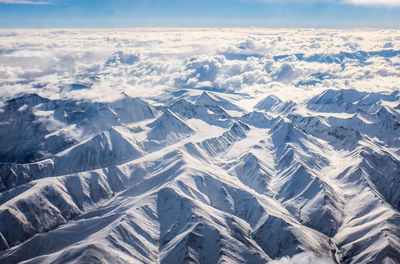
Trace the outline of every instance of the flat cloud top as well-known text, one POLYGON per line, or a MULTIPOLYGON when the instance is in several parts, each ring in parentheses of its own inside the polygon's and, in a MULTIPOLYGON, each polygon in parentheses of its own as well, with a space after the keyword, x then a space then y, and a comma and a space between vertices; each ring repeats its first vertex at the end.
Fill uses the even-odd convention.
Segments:
POLYGON ((123 90, 131 95, 152 98, 163 98, 159 96, 180 90, 209 90, 235 94, 246 94, 251 98, 256 98, 273 92, 283 98, 294 100, 302 100, 330 88, 355 88, 368 91, 392 91, 398 89, 400 60, 399 30, 350 30, 276 29, 233 28, 217 29, 172 29, 87 29, 53 30, 49 29, 37 30, 0 30, 0 85, 4 88, 0 90, 1 101, 29 92, 35 92, 45 97, 85 99, 99 101, 111 101, 117 99, 123 90))

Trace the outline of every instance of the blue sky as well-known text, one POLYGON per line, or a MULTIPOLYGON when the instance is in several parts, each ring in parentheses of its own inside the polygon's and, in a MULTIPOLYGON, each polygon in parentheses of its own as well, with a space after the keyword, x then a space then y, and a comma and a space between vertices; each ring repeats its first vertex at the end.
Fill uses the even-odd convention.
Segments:
POLYGON ((367 27, 390 28, 400 28, 400 0, 107 0, 52 0, 48 1, 20 0, 0 0, 0 27, 6 28, 23 27, 33 28, 66 27, 246 27, 250 26, 259 27, 304 27, 327 28, 367 27))

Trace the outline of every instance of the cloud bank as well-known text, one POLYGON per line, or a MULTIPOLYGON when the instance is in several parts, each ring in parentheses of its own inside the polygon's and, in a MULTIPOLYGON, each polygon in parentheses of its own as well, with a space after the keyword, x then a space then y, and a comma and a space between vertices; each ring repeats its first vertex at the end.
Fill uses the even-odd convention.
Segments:
POLYGON ((400 45, 399 32, 395 30, 311 30, 293 29, 289 30, 255 29, 189 29, 85 30, 0 30, 0 84, 3 88, 0 92, 3 101, 28 92, 34 92, 49 98, 70 98, 100 101, 113 101, 124 91, 132 95, 150 98, 162 98, 161 93, 172 94, 176 91, 208 90, 233 94, 245 94, 253 99, 273 92, 291 100, 303 100, 330 88, 353 88, 370 91, 392 91, 397 89, 400 82, 400 45))

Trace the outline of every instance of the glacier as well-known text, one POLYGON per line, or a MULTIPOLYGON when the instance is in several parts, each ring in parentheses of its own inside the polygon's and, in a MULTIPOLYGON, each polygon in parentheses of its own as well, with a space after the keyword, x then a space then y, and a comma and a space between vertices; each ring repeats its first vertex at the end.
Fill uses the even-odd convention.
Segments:
MULTIPOLYGON (((63 33, 19 31, 15 33, 28 43, 34 58, 37 46, 49 44, 53 38, 72 41, 75 35, 80 50, 65 54, 66 48, 75 49, 69 42, 62 53, 55 45, 51 53, 58 67, 51 68, 39 63, 40 70, 32 71, 31 58, 17 49, 0 55, 8 60, 6 66, 0 65, 0 83, 6 90, 1 92, 0 137, 0 263, 272 263, 400 263, 400 96, 398 84, 400 56, 395 41, 390 50, 377 52, 378 45, 388 42, 392 32, 359 31, 352 45, 335 44, 332 39, 348 40, 351 34, 346 31, 331 31, 236 29, 170 30, 171 34, 185 38, 180 42, 170 38, 159 29, 120 31, 113 40, 106 30, 67 31, 63 33), (82 31, 99 41, 98 51, 87 52, 82 31), (26 74, 18 75, 11 61, 12 56, 20 57, 26 74), (114 43, 136 47, 136 51, 110 50, 109 44, 114 43), (305 39, 297 43, 293 39, 303 34, 305 39), (317 40, 307 38, 312 33, 317 40)), ((2 50, 15 45, 1 29, 2 50)))

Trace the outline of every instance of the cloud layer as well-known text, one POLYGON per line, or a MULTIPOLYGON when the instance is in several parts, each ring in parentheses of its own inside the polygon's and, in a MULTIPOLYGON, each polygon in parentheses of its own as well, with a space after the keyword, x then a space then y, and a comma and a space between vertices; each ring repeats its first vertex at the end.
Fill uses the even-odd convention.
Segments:
POLYGON ((330 88, 353 88, 370 91, 391 91, 397 89, 400 82, 400 44, 399 32, 394 30, 280 30, 258 29, 143 29, 130 30, 0 30, 0 84, 3 88, 0 92, 3 101, 27 92, 35 92, 45 97, 56 98, 76 98, 102 101, 117 99, 123 91, 133 95, 150 98, 162 98, 159 94, 170 94, 176 91, 211 90, 234 94, 247 94, 251 99, 274 92, 293 100, 302 100, 330 88))

